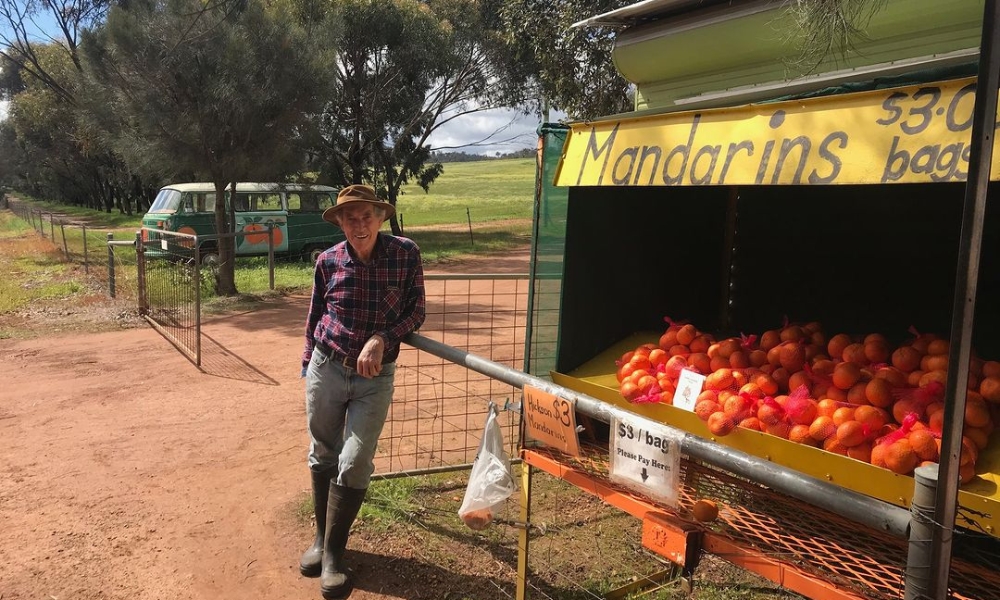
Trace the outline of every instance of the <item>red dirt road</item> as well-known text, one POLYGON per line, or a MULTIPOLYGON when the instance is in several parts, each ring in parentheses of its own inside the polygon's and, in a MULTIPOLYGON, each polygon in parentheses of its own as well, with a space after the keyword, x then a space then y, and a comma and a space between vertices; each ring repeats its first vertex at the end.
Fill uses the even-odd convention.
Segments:
MULTIPOLYGON (((87 335, 62 335, 26 340, 0 340, 0 361, 4 376, 0 397, 0 600, 41 599, 265 599, 274 600, 318 598, 318 581, 299 576, 296 559, 312 536, 294 516, 309 482, 305 461, 307 442, 299 363, 307 298, 299 295, 250 313, 207 318, 204 324, 204 364, 200 370, 149 327, 87 335)), ((351 599, 411 598, 402 585, 385 591, 377 556, 351 599)), ((504 260, 454 263, 447 270, 459 272, 527 272, 526 252, 504 260)))

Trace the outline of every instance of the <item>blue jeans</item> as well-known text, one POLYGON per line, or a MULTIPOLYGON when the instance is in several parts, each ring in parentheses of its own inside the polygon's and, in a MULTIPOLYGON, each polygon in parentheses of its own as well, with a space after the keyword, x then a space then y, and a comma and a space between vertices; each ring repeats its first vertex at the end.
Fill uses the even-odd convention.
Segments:
POLYGON ((378 439, 382 431, 393 396, 395 363, 384 364, 380 375, 372 379, 362 377, 354 370, 332 361, 315 349, 306 372, 306 417, 311 440, 307 464, 314 471, 329 471, 333 482, 345 487, 367 490, 374 468, 374 458, 378 439))

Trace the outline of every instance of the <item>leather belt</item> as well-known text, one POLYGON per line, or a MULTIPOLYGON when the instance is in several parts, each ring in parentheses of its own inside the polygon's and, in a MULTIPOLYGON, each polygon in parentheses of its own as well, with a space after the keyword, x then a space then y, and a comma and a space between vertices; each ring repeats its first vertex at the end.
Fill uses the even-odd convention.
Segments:
POLYGON ((332 350, 321 344, 316 344, 316 349, 330 360, 340 364, 350 369, 357 371, 357 360, 351 357, 332 350))

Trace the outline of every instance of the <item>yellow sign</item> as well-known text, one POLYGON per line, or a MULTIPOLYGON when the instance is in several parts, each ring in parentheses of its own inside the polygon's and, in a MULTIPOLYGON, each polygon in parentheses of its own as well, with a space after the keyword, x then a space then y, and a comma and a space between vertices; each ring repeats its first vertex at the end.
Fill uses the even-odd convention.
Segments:
MULTIPOLYGON (((908 183, 965 181, 967 177, 976 82, 975 77, 923 85, 749 106, 573 124, 556 178, 557 186, 643 186, 908 183)), ((1000 150, 994 149, 992 172, 999 175, 1000 150)))
POLYGON ((553 448, 572 456, 579 456, 579 439, 576 427, 574 402, 526 385, 523 389, 525 398, 523 412, 526 426, 525 431, 529 437, 553 448))

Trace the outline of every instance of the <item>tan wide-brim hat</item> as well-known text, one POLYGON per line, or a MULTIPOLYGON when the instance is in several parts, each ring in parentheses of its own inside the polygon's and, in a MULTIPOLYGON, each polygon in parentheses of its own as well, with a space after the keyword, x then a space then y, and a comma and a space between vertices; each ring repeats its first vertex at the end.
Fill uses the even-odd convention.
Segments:
POLYGON ((340 211, 347 206, 357 203, 364 203, 383 208, 385 212, 385 220, 387 220, 395 214, 395 207, 387 201, 378 198, 373 187, 366 185, 355 184, 342 188, 338 194, 336 205, 325 210, 323 214, 323 219, 332 224, 340 226, 336 220, 340 211))

